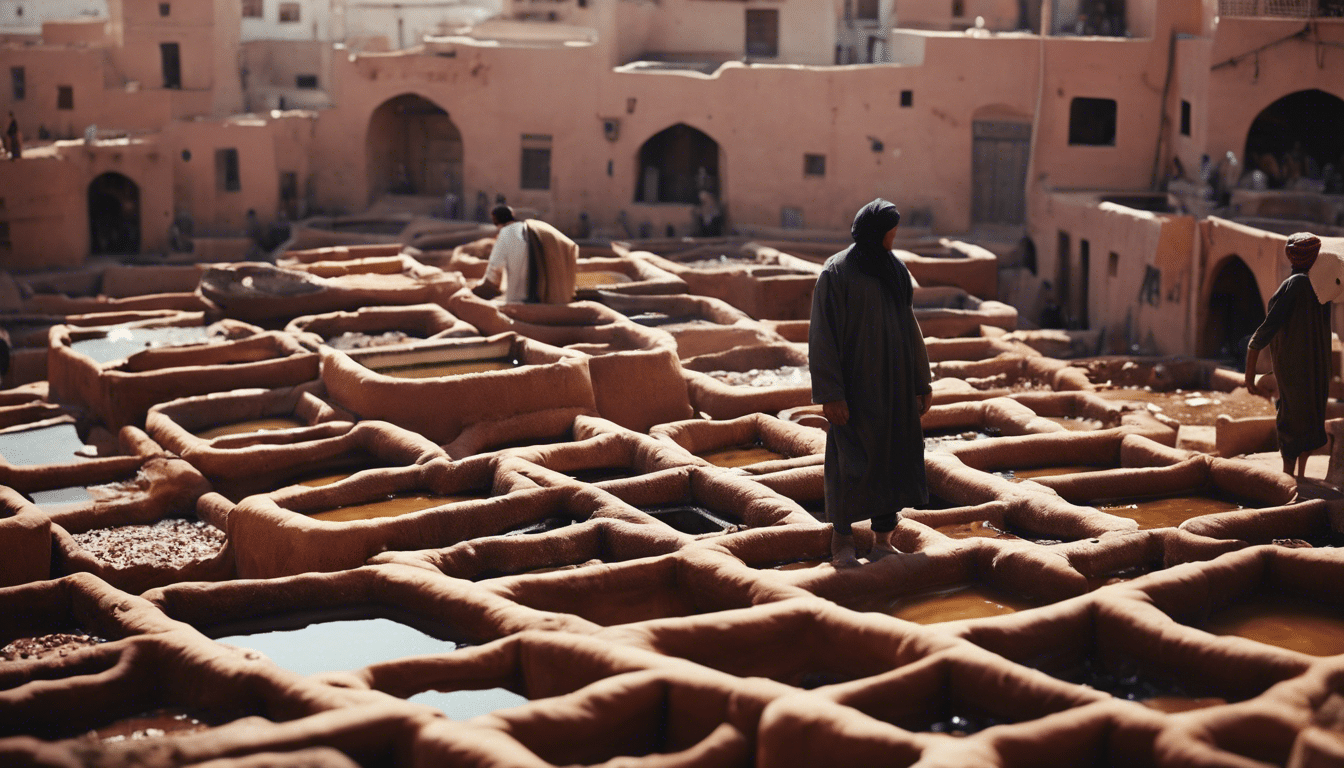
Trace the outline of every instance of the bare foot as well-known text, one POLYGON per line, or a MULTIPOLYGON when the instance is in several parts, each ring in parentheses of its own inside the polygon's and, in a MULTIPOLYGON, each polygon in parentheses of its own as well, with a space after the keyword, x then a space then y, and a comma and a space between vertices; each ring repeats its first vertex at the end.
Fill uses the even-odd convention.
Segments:
POLYGON ((836 570, 845 570, 860 567, 861 563, 852 551, 836 553, 832 558, 831 563, 836 570))
POLYGON ((888 557, 896 555, 905 554, 889 544, 876 544, 870 551, 868 557, 869 561, 872 562, 888 557))

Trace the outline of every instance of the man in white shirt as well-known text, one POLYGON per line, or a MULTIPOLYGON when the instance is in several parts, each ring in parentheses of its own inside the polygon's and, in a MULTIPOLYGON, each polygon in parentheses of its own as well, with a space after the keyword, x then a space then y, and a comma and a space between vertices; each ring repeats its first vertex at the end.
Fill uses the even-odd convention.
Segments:
POLYGON ((505 303, 567 303, 573 299, 578 247, 573 241, 548 224, 539 220, 520 221, 515 218, 513 210, 506 205, 498 205, 491 212, 492 221, 499 228, 483 280, 472 290, 481 298, 490 299, 500 295, 502 282, 505 303), (534 267, 539 274, 532 275, 534 267))

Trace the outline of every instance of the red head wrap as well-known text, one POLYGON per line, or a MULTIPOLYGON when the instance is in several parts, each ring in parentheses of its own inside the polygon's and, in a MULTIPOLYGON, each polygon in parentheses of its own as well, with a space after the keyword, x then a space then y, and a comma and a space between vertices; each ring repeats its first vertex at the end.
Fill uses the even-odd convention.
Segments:
POLYGON ((1312 234, 1303 232, 1294 234, 1288 238, 1285 250, 1287 256, 1295 270, 1305 270, 1310 268, 1315 261, 1319 253, 1321 242, 1319 238, 1312 234))

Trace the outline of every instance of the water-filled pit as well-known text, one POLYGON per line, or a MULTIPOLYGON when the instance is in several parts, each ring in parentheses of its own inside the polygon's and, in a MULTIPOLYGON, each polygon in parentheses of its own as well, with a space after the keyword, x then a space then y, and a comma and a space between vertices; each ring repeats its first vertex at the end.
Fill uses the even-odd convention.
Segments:
POLYGON ((211 340, 211 329, 207 326, 185 326, 181 327, 149 327, 127 328, 121 327, 109 329, 101 336, 72 341, 70 345, 71 349, 88 357, 100 364, 121 360, 146 349, 200 344, 211 340))
POLYGON ((1212 613, 1199 627, 1213 634, 1236 636, 1314 656, 1333 656, 1344 654, 1344 612, 1336 605, 1298 595, 1277 593, 1262 590, 1244 596, 1233 603, 1212 613))
MULTIPOLYGON (((419 492, 406 492, 390 494, 384 498, 362 503, 348 505, 320 512, 309 513, 308 517, 329 522, 346 522, 402 516, 450 504, 487 498, 490 492, 483 490, 478 492, 442 495, 419 492)), ((320 484, 320 480, 302 483, 306 485, 320 484)))
POLYGON ((411 656, 445 653, 459 648, 459 643, 437 638, 403 623, 386 618, 316 620, 306 623, 303 618, 292 620, 287 628, 280 620, 264 623, 259 627, 248 629, 211 628, 208 632, 217 642, 259 651, 281 667, 302 675, 310 675, 324 672, 357 670, 370 665, 411 656))
POLYGON ((782 460, 789 457, 771 450, 759 442, 712 450, 697 455, 716 466, 731 468, 743 467, 768 461, 782 460))
POLYGON ((887 607, 885 612, 894 617, 920 624, 934 624, 952 621, 1000 616, 1037 607, 1039 603, 984 584, 966 583, 923 590, 902 596, 887 607))
POLYGON ((211 427, 192 433, 199 438, 209 440, 224 436, 299 428, 307 425, 295 418, 285 417, 270 417, 272 418, 254 419, 211 427))
POLYGON ((1185 521, 1194 517, 1244 509, 1254 504, 1213 495, 1179 495, 1181 496, 1140 497, 1100 500, 1095 500, 1090 504, 1107 513, 1132 519, 1139 523, 1140 529, 1149 529, 1178 526, 1185 521))
POLYGON ((7 431, 0 434, 0 457, 14 466, 30 466, 71 463, 97 457, 96 448, 85 444, 74 424, 62 423, 32 429, 7 431))

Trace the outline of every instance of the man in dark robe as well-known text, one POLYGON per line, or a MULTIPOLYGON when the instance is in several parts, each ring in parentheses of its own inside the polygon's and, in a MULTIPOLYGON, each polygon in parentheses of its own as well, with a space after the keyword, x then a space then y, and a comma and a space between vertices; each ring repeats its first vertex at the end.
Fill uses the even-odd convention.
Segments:
POLYGON ((1270 298, 1266 318, 1252 336, 1247 350, 1245 384, 1252 394, 1267 395, 1254 381, 1260 350, 1269 345, 1278 392, 1276 425, 1284 473, 1291 474, 1296 463, 1298 477, 1305 476, 1308 455, 1328 441, 1324 427, 1331 374, 1331 302, 1319 301, 1308 274, 1318 255, 1321 244, 1319 238, 1308 233, 1297 233, 1288 238, 1285 252, 1292 265, 1292 273, 1270 298))
POLYGON ((833 523, 832 558, 837 568, 857 565, 851 528, 854 521, 871 518, 876 541, 869 560, 898 552, 890 541, 901 509, 927 504, 928 498, 920 417, 931 407, 930 369, 922 334, 912 311, 913 281, 908 270, 891 251, 901 214, 891 203, 878 198, 859 211, 852 226, 853 245, 829 259, 816 284, 812 307, 809 344, 813 402, 820 403, 830 424, 825 461, 825 502, 827 518, 833 523))

